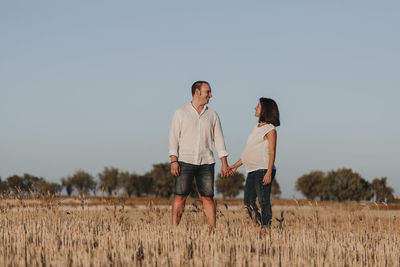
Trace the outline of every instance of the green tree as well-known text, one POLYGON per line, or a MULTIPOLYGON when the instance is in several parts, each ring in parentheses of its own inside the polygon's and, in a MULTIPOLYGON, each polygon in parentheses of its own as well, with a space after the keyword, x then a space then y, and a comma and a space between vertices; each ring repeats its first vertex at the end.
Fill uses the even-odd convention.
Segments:
POLYGON ((26 172, 22 178, 23 180, 23 184, 22 191, 25 193, 37 193, 36 186, 37 184, 40 180, 41 179, 33 175, 27 173, 26 172))
POLYGON ((25 173, 22 177, 17 175, 15 175, 8 177, 6 181, 8 186, 8 188, 12 190, 13 194, 19 194, 19 193, 23 194, 36 193, 36 185, 37 183, 40 179, 37 177, 27 173, 25 173))
POLYGON ((154 164, 152 169, 150 172, 150 174, 154 181, 154 193, 156 196, 165 197, 170 197, 173 193, 174 195, 175 187, 175 178, 170 172, 170 164, 168 163, 160 163, 158 164, 154 164))
MULTIPOLYGON (((150 172, 148 172, 141 176, 140 177, 140 186, 142 193, 142 194, 149 195, 153 193, 154 191, 154 180, 150 172)), ((172 181, 175 181, 175 177, 174 180, 172 181)))
POLYGON ((103 172, 98 174, 100 182, 100 187, 107 191, 108 195, 112 195, 113 191, 117 189, 119 184, 119 171, 117 168, 111 167, 112 168, 105 167, 103 171, 103 172))
POLYGON ((71 195, 74 189, 73 184, 71 182, 71 177, 67 178, 68 179, 62 178, 61 181, 61 185, 63 189, 64 187, 66 191, 68 196, 72 196, 71 195))
POLYGON ((277 183, 277 179, 273 179, 273 181, 271 187, 271 197, 275 198, 279 198, 281 194, 280 186, 278 182, 277 183))
POLYGON ((24 187, 23 178, 17 175, 12 175, 6 179, 6 182, 8 187, 12 192, 15 195, 22 193, 23 187, 24 187))
POLYGON ((54 195, 59 194, 62 189, 62 186, 56 183, 48 182, 43 179, 40 179, 39 182, 36 183, 36 189, 38 194, 42 195, 46 195, 50 193, 50 194, 54 195))
POLYGON ((360 176, 357 172, 353 172, 352 169, 342 168, 335 171, 331 171, 327 174, 324 187, 327 192, 329 196, 329 199, 341 201, 348 200, 353 200, 357 201, 364 200, 369 200, 372 196, 370 188, 369 183, 360 176))
POLYGON ((120 173, 119 188, 123 189, 124 192, 129 196, 130 196, 135 193, 136 187, 136 176, 139 176, 135 174, 130 174, 130 173, 126 171, 127 172, 122 172, 120 173))
POLYGON ((125 172, 121 172, 120 177, 120 188, 122 188, 127 195, 130 196, 134 194, 138 197, 142 196, 144 194, 148 194, 152 193, 153 179, 149 173, 148 173, 144 175, 138 175, 134 173, 125 172))
POLYGON ((8 194, 9 190, 9 189, 8 185, 6 181, 2 181, 1 176, 0 179, 0 193, 1 195, 6 194, 8 194))
POLYGON ((312 200, 319 196, 322 198, 321 196, 322 190, 322 185, 324 181, 325 176, 323 172, 321 171, 312 171, 308 173, 303 175, 297 179, 296 184, 296 190, 301 192, 306 198, 312 200))
POLYGON ((96 184, 97 184, 93 178, 93 176, 86 172, 82 170, 78 170, 72 176, 68 178, 72 185, 74 189, 76 189, 79 194, 89 194, 90 191, 96 189, 96 184))
POLYGON ((223 194, 223 198, 232 197, 236 197, 239 193, 244 187, 243 183, 244 183, 245 179, 243 174, 239 172, 235 172, 232 176, 226 177, 221 177, 221 176, 220 172, 217 177, 216 183, 216 187, 217 193, 223 194))
POLYGON ((370 186, 373 193, 377 202, 387 201, 393 199, 393 193, 394 191, 392 187, 387 186, 387 177, 381 177, 380 179, 378 178, 373 179, 373 180, 370 186))

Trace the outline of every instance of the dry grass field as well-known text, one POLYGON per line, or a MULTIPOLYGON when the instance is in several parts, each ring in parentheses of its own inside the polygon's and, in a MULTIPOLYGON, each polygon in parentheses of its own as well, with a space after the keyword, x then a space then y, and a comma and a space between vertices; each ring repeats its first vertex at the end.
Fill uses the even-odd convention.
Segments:
POLYGON ((271 230, 264 233, 257 230, 250 222, 240 200, 227 201, 217 200, 217 228, 214 232, 209 232, 199 201, 191 199, 186 207, 180 226, 174 229, 170 227, 170 204, 172 200, 111 198, 80 198, 14 199, 0 200, 0 266, 400 266, 400 206, 381 204, 336 203, 299 201, 295 200, 273 201, 273 224, 271 230))

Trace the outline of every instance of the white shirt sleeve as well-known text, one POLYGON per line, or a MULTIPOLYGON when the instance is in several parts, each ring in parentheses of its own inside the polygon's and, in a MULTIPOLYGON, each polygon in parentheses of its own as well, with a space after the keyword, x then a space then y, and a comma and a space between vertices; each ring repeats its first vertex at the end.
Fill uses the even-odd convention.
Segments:
POLYGON ((263 134, 264 134, 263 136, 264 138, 266 134, 267 135, 270 131, 275 129, 274 125, 270 124, 268 124, 263 134))
POLYGON ((179 142, 180 132, 180 128, 179 115, 177 110, 173 116, 170 129, 169 138, 168 149, 169 147, 169 156, 174 156, 179 157, 178 152, 179 142))
POLYGON ((228 152, 226 150, 222 129, 221 125, 220 120, 217 114, 216 115, 216 119, 214 127, 214 143, 217 153, 220 159, 221 158, 227 156, 228 156, 228 152))

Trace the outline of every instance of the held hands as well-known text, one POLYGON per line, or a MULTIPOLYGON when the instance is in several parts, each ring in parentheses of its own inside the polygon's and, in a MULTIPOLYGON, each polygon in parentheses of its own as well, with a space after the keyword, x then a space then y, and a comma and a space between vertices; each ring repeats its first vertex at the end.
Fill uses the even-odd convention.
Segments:
POLYGON ((227 164, 223 164, 221 168, 221 176, 223 177, 227 177, 232 176, 234 172, 231 169, 227 164))
POLYGON ((233 165, 229 167, 233 174, 234 173, 235 173, 238 168, 237 166, 233 165))
POLYGON ((264 177, 263 180, 263 185, 265 186, 271 183, 272 182, 272 178, 271 173, 267 172, 264 177))
POLYGON ((228 165, 227 158, 226 156, 225 156, 221 158, 221 164, 222 162, 221 171, 221 177, 225 177, 232 176, 233 174, 233 173, 229 167, 228 165))
POLYGON ((233 175, 242 164, 242 161, 239 159, 235 164, 229 167, 230 171, 231 169, 232 175, 233 175))

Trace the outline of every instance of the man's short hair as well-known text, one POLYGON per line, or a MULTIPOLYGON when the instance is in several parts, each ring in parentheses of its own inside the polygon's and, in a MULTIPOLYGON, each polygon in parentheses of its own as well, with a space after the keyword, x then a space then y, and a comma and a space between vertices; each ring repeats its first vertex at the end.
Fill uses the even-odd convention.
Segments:
POLYGON ((192 93, 192 97, 195 93, 196 89, 202 90, 201 89, 202 84, 207 84, 209 87, 209 83, 206 81, 197 81, 194 83, 193 84, 191 89, 192 93))

